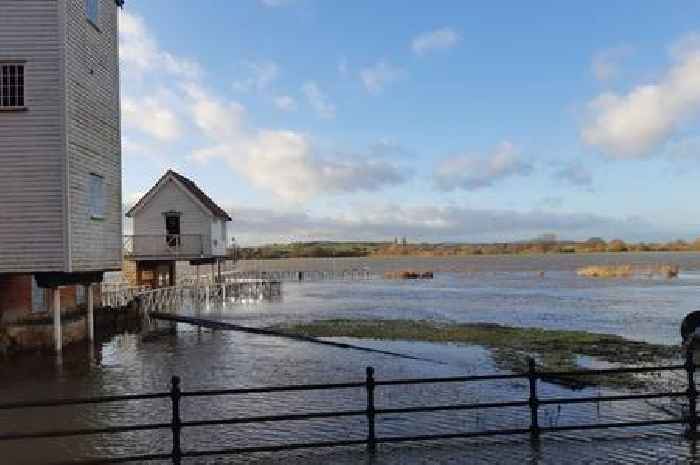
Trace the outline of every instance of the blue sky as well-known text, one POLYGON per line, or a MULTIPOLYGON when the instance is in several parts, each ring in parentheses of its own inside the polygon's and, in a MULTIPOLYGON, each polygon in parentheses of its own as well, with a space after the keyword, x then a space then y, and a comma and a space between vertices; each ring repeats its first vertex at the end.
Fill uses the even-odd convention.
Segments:
POLYGON ((479 2, 332 1, 316 0, 213 0, 205 2, 130 0, 121 16, 121 53, 125 199, 132 201, 170 167, 194 179, 235 217, 230 231, 242 243, 320 239, 388 239, 405 235, 411 240, 448 241, 493 241, 523 239, 547 232, 575 240, 595 236, 636 240, 667 240, 700 236, 700 207, 697 202, 700 147, 700 5, 696 2, 479 2))

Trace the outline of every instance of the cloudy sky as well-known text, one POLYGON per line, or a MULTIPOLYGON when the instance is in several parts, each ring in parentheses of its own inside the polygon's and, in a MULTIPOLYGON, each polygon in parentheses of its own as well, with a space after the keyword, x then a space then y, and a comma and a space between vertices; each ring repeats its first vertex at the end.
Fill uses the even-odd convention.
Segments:
POLYGON ((700 4, 694 1, 530 2, 261 0, 211 1, 129 0, 120 18, 125 199, 133 201, 170 167, 193 179, 234 216, 231 231, 241 244, 319 239, 388 239, 406 235, 410 241, 505 241, 554 232, 563 238, 584 239, 592 235, 640 240, 664 240, 700 237, 700 145, 700 4))

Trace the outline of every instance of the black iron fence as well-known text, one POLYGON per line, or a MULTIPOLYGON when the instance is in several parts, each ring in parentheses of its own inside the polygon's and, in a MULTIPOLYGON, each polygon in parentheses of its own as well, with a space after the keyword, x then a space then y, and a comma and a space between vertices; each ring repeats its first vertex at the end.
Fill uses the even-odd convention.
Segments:
POLYGON ((365 381, 330 384, 313 384, 231 389, 182 391, 179 376, 172 377, 170 391, 135 395, 123 395, 0 404, 0 411, 34 408, 45 408, 70 405, 83 405, 169 398, 172 408, 171 418, 165 422, 110 427, 24 433, 18 432, 0 432, 0 442, 7 441, 108 434, 155 430, 170 430, 172 434, 172 448, 170 452, 108 458, 99 458, 61 462, 81 465, 124 463, 138 461, 168 460, 180 465, 182 458, 233 455, 261 452, 274 452, 301 449, 365 445, 370 453, 376 451, 377 444, 512 435, 528 435, 535 441, 543 433, 614 428, 647 427, 658 425, 686 424, 686 434, 693 437, 697 431, 697 391, 694 378, 696 368, 691 351, 686 358, 685 364, 673 365, 582 370, 562 372, 538 371, 534 360, 530 360, 527 373, 384 380, 376 380, 372 366, 367 368, 365 381), (181 433, 184 428, 275 422, 287 422, 340 417, 366 417, 367 433, 366 439, 292 443, 251 447, 234 447, 211 450, 185 450, 181 444, 181 433), (288 392, 344 390, 346 389, 364 389, 366 393, 366 408, 357 410, 321 411, 306 413, 257 416, 189 421, 181 419, 180 406, 183 399, 288 392), (529 407, 530 425, 526 428, 498 429, 440 434, 383 437, 376 434, 376 418, 383 415, 508 408, 509 407, 529 407), (504 402, 472 403, 441 405, 427 405, 392 408, 383 408, 375 406, 375 390, 383 387, 444 383, 461 383, 516 379, 528 380, 529 394, 527 399, 504 402), (590 403, 658 399, 681 398, 687 400, 687 413, 676 418, 553 426, 540 426, 538 417, 540 406, 557 404, 590 403), (680 391, 673 391, 585 397, 538 398, 538 380, 663 372, 685 371, 687 375, 687 389, 680 391))

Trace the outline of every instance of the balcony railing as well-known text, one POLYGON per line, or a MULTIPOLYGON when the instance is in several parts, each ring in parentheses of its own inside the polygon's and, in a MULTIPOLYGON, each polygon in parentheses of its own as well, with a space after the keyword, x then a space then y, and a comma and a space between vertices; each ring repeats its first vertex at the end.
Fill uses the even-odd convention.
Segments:
POLYGON ((125 256, 132 257, 157 258, 180 258, 187 259, 202 258, 211 255, 212 251, 210 237, 206 235, 190 234, 168 235, 136 235, 124 236, 123 248, 125 256))

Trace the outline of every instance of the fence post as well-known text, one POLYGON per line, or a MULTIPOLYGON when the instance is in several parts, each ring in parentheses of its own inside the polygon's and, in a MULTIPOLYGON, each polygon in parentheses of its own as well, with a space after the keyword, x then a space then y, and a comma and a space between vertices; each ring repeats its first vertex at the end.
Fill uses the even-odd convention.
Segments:
POLYGON ((375 391, 374 368, 372 367, 366 367, 366 380, 367 402, 367 407, 366 414, 368 422, 368 428, 367 445, 369 453, 374 453, 376 449, 375 420, 374 389, 375 391))
POLYGON ((695 383, 695 372, 694 355, 693 353, 694 349, 691 344, 686 351, 686 358, 685 367, 687 372, 688 384, 687 394, 688 398, 688 426, 686 432, 686 437, 695 438, 697 434, 697 395, 698 395, 695 383))
POLYGON ((182 452, 181 450, 180 435, 181 429, 180 406, 181 391, 180 386, 180 379, 177 375, 172 377, 171 391, 170 395, 172 404, 172 419, 171 423, 172 437, 172 461, 173 465, 180 465, 182 452))
POLYGON ((538 419, 538 408, 539 402, 537 396, 537 377, 535 360, 532 358, 528 358, 528 369, 529 391, 529 396, 528 403, 530 408, 531 418, 530 432, 531 440, 535 441, 539 439, 540 429, 538 419))

